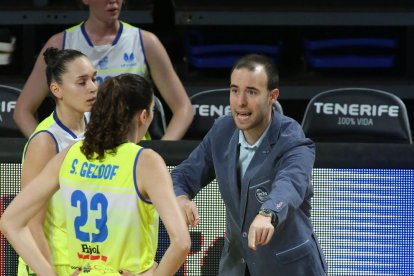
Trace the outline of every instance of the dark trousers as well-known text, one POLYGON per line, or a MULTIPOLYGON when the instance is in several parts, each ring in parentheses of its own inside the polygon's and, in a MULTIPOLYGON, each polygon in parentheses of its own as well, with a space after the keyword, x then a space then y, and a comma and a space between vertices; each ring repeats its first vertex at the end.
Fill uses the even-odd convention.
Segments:
POLYGON ((247 266, 246 265, 245 276, 251 276, 249 270, 247 266))

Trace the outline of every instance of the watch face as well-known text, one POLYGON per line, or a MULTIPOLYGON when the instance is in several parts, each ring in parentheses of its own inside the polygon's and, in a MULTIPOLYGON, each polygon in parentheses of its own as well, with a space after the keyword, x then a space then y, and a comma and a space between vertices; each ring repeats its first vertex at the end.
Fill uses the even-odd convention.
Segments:
POLYGON ((266 217, 271 217, 271 223, 276 227, 277 222, 277 218, 276 214, 274 214, 271 210, 267 209, 262 209, 259 211, 259 215, 260 214, 266 217))
POLYGON ((266 209, 263 209, 259 211, 259 214, 270 217, 271 216, 272 216, 271 212, 270 211, 266 209))

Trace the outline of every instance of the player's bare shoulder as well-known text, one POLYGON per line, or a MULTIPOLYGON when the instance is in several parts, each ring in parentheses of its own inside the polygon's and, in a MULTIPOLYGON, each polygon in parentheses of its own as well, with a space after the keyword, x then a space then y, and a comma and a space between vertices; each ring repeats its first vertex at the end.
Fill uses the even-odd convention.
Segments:
POLYGON ((54 47, 60 49, 62 49, 64 37, 64 32, 60 32, 51 36, 48 40, 43 48, 44 50, 50 47, 54 47))
POLYGON ((142 166, 148 169, 152 168, 156 168, 161 166, 165 167, 166 165, 164 160, 158 153, 153 150, 148 148, 144 148, 141 153, 139 159, 138 164, 138 166, 140 162, 142 166))

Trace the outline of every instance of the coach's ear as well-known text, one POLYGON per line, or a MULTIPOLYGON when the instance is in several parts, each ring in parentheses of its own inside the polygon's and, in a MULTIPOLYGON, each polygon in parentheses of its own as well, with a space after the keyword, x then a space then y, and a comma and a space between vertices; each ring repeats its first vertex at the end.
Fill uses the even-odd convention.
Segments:
POLYGON ((279 90, 276 88, 270 91, 270 100, 273 105, 277 100, 279 96, 279 90))

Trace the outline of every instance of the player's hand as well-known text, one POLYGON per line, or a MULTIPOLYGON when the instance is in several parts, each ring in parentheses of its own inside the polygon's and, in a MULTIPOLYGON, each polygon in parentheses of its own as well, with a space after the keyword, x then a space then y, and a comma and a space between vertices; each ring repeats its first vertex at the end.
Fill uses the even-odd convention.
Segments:
POLYGON ((194 227, 195 227, 199 224, 200 219, 197 207, 195 203, 189 199, 186 195, 181 195, 183 196, 178 196, 177 198, 179 205, 183 212, 187 225, 194 227))
POLYGON ((250 226, 248 236, 248 245, 250 249, 256 250, 256 245, 265 245, 269 243, 274 233, 275 229, 271 222, 271 218, 260 215, 257 215, 250 226))
POLYGON ((71 275, 71 276, 75 276, 80 274, 82 271, 82 270, 80 267, 76 269, 71 275))
POLYGON ((151 268, 144 272, 138 274, 134 274, 126 270, 120 270, 119 273, 124 276, 151 276, 155 273, 154 272, 158 265, 158 263, 154 262, 154 264, 151 268))

